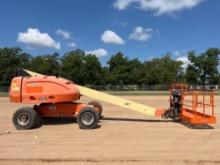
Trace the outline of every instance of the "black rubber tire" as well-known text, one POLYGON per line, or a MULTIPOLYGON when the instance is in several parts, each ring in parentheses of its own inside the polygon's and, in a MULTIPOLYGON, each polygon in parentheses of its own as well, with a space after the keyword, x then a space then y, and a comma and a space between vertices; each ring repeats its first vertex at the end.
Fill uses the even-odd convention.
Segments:
POLYGON ((32 127, 34 128, 38 128, 42 126, 42 120, 41 116, 39 116, 37 112, 38 112, 38 105, 37 107, 36 105, 32 108, 36 111, 37 115, 34 126, 32 127))
POLYGON ((79 125, 79 128, 82 129, 93 129, 97 127, 99 119, 98 118, 98 114, 95 109, 89 107, 85 107, 87 108, 82 109, 78 115, 77 117, 77 121, 79 125), (89 116, 88 115, 92 118, 91 120, 93 121, 89 121, 92 123, 88 123, 86 124, 84 120, 86 116, 85 115, 89 116))
POLYGON ((42 126, 42 118, 41 117, 37 115, 37 116, 34 126, 31 128, 38 128, 42 126))
POLYGON ((87 104, 90 105, 91 105, 95 107, 96 108, 98 108, 99 112, 98 111, 99 117, 100 118, 102 118, 102 114, 103 110, 102 106, 99 102, 95 101, 92 101, 87 104))
POLYGON ((12 120, 14 125, 17 130, 27 130, 35 127, 37 123, 39 118, 38 117, 37 113, 36 112, 33 108, 28 107, 24 107, 19 109, 13 114, 12 120), (19 120, 19 117, 23 117, 20 115, 26 116, 28 118, 26 123, 21 124, 18 120, 19 120))

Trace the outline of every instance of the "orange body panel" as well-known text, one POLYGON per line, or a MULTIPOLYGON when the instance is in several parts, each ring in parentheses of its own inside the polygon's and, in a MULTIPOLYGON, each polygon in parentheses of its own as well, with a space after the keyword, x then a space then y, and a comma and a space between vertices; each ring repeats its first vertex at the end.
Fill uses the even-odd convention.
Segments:
POLYGON ((189 123, 194 124, 215 124, 216 122, 216 117, 211 115, 207 115, 200 112, 196 112, 188 109, 182 109, 180 117, 181 120, 186 121, 189 123))
POLYGON ((50 104, 52 103, 46 104, 42 104, 39 106, 35 107, 36 111, 37 112, 39 116, 48 117, 55 117, 53 118, 60 117, 72 117, 77 116, 81 109, 88 107, 92 107, 91 106, 81 103, 67 102, 65 103, 60 103, 50 104))
POLYGON ((18 77, 14 78, 11 82, 10 90, 9 97, 10 95, 10 100, 11 102, 15 102, 17 103, 21 102, 21 91, 22 81, 22 77, 18 77))
POLYGON ((15 77, 12 81, 10 89, 10 97, 12 102, 32 103, 34 104, 45 103, 49 103, 68 102, 78 100, 80 99, 80 93, 77 87, 71 82, 67 80, 62 78, 58 78, 54 76, 40 76, 36 77, 15 77))

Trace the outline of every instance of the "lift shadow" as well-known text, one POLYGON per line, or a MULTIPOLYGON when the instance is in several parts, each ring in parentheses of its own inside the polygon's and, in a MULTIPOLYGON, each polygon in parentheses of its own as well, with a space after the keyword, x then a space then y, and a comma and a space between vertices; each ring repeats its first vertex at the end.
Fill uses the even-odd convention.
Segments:
POLYGON ((201 124, 193 125, 189 123, 185 122, 180 122, 180 124, 188 128, 193 129, 214 129, 214 127, 210 125, 206 124, 201 124))
POLYGON ((170 120, 162 120, 148 119, 138 119, 124 118, 117 118, 113 117, 115 118, 111 117, 105 117, 100 120, 116 121, 121 121, 136 122, 145 122, 160 123, 165 123, 172 122, 176 122, 178 121, 170 120))
POLYGON ((193 125, 185 122, 181 122, 181 121, 177 119, 178 120, 164 120, 166 119, 162 120, 148 119, 139 119, 123 118, 117 118, 109 117, 105 117, 100 120, 113 121, 121 121, 136 122, 157 123, 178 123, 188 128, 193 129, 214 129, 214 127, 207 124, 199 125, 193 125))
MULTIPOLYGON (((211 126, 206 124, 202 125, 192 125, 188 123, 184 122, 180 122, 179 120, 165 120, 147 119, 138 119, 126 118, 108 117, 102 117, 101 120, 106 121, 116 121, 133 122, 138 122, 155 123, 178 123, 188 128, 193 129, 213 129, 215 128, 211 126)), ((41 127, 43 125, 60 125, 73 124, 77 124, 76 118, 44 118, 42 119, 41 120, 41 124, 36 127, 37 128, 41 127)), ((98 125, 97 128, 99 128, 102 126, 98 125)))
MULTIPOLYGON (((64 117, 62 118, 42 118, 40 124, 34 128, 38 128, 44 125, 60 125, 73 124, 77 124, 77 122, 76 118, 69 118, 64 117)), ((98 124, 96 128, 93 129, 97 129, 101 127, 102 126, 98 124)))

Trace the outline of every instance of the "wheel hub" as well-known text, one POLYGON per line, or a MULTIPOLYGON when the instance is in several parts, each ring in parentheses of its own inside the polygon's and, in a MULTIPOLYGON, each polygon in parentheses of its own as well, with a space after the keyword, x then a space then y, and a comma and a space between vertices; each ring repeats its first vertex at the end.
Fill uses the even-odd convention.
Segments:
POLYGON ((90 125, 94 122, 94 118, 93 114, 89 113, 91 112, 85 112, 87 113, 83 114, 82 119, 83 124, 86 125, 90 125))
POLYGON ((17 119, 18 124, 22 126, 24 126, 28 124, 30 120, 30 117, 26 114, 23 113, 19 115, 17 119))

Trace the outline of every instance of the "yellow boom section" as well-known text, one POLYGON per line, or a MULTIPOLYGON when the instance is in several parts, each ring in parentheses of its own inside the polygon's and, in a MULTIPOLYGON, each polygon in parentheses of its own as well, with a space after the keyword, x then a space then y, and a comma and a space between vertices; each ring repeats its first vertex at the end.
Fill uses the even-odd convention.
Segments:
POLYGON ((88 88, 78 85, 77 86, 79 89, 81 94, 95 99, 103 101, 109 103, 119 106, 135 111, 146 114, 152 116, 156 115, 155 114, 156 109, 145 105, 143 104, 138 103, 128 100, 125 99, 101 92, 88 88))
MULTIPOLYGON (((125 99, 101 92, 95 90, 82 86, 76 84, 80 92, 80 94, 93 98, 99 100, 109 103, 125 108, 138 112, 146 114, 146 115, 155 116, 156 112, 156 108, 151 107, 143 104, 138 103, 128 100, 125 99)), ((41 74, 37 73, 27 70, 23 70, 32 76, 44 76, 41 74)))

